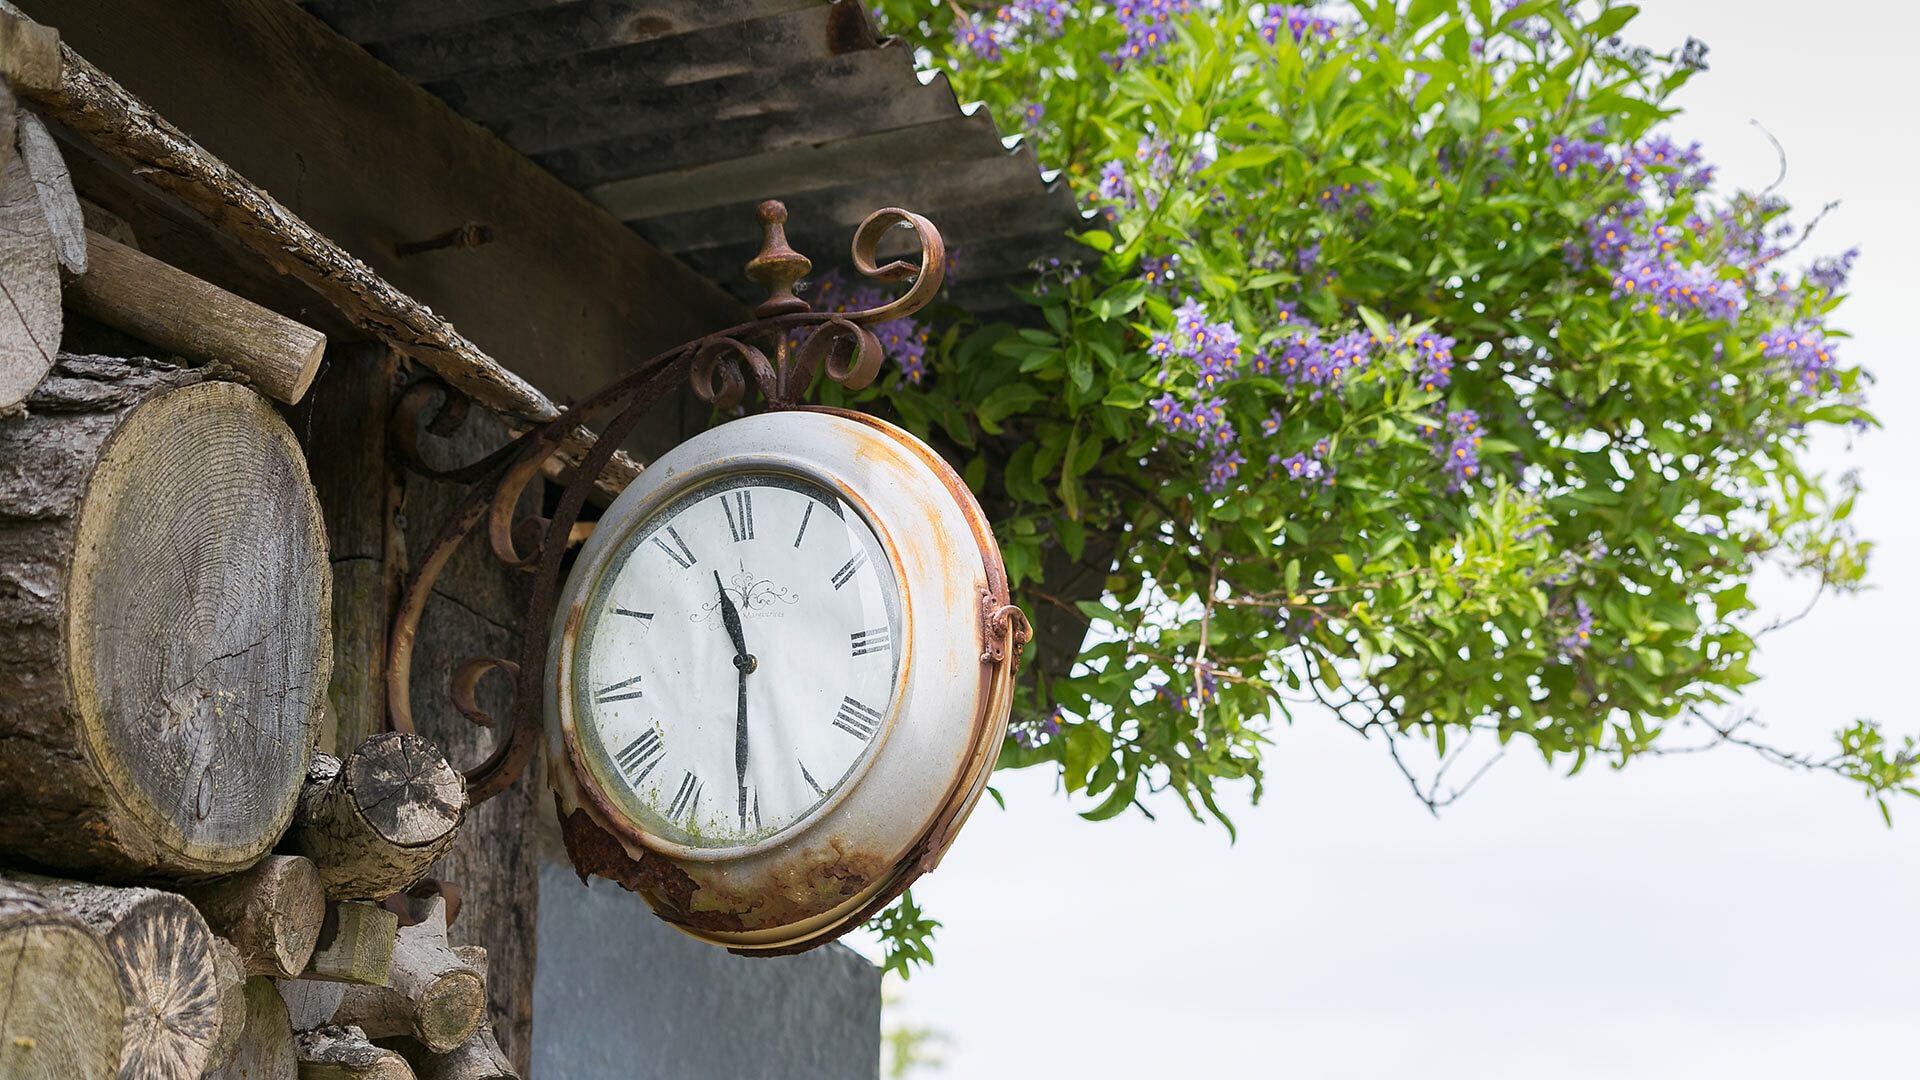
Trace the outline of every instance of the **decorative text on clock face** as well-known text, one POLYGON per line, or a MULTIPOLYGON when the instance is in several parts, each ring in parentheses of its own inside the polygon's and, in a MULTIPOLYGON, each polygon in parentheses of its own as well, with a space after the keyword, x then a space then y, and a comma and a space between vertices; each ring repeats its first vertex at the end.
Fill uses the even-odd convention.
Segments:
POLYGON ((583 739, 617 801, 637 810, 647 830, 694 847, 735 847, 769 837, 802 819, 849 779, 883 734, 893 701, 901 651, 898 589, 884 548, 862 517, 836 494, 809 481, 773 473, 719 480, 675 500, 636 528, 590 595, 573 690, 583 739))

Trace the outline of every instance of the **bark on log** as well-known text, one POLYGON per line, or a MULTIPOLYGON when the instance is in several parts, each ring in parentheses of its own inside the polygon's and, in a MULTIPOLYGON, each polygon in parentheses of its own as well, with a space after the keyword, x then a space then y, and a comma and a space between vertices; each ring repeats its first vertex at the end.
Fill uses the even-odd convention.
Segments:
POLYGON ((448 1053, 436 1054, 411 1039, 392 1040, 388 1045, 402 1054, 412 1067, 418 1080, 521 1080, 500 1047, 490 1023, 483 1023, 468 1040, 448 1053))
POLYGON ((262 975, 247 979, 245 990, 246 1012, 245 1026, 240 1043, 232 1060, 222 1068, 207 1074, 205 1080, 295 1080, 298 1068, 293 1032, 289 1024, 288 1011, 273 980, 262 975))
POLYGON ((398 916, 376 905, 363 902, 329 903, 316 946, 302 979, 382 986, 388 982, 392 955, 398 928, 398 916))
POLYGON ((123 1080, 197 1080, 206 1069, 220 1037, 221 988, 217 977, 213 935, 192 905, 179 895, 148 888, 121 888, 25 876, 17 880, 40 891, 52 906, 88 925, 105 940, 123 996, 122 1047, 118 1076, 123 1080))
MULTIPOLYGON (((413 1039, 394 1040, 390 1045, 406 1057, 420 1080, 520 1080, 519 1075, 498 1042, 491 1019, 482 1021, 473 1034, 459 1046, 444 1054, 437 1054, 413 1039)), ((455 946, 452 952, 484 981, 488 981, 488 954, 485 948, 472 945, 455 946)))
POLYGON ((197 877, 237 872, 255 863, 284 831, 298 799, 331 666, 330 589, 320 511, 292 434, 268 402, 245 388, 153 362, 67 356, 29 401, 29 415, 0 421, 0 852, 96 878, 197 877))
POLYGON ((394 1051, 372 1045, 358 1028, 331 1026, 296 1035, 300 1080, 414 1080, 414 1073, 401 1055, 394 1051))
POLYGON ((62 326, 59 285, 59 261, 52 231, 24 158, 14 151, 21 113, 16 116, 10 91, 0 81, 0 109, 6 112, 5 166, 0 169, 0 284, 4 285, 4 303, 0 303, 0 415, 13 410, 41 383, 58 355, 62 326))
POLYGON ((348 984, 310 979, 282 980, 278 985, 287 1007, 289 1022, 295 1031, 311 1030, 329 1023, 345 995, 348 984))
POLYGON ((327 340, 323 334, 100 234, 88 231, 84 236, 89 271, 67 288, 66 299, 78 310, 107 325, 194 362, 229 366, 259 391, 288 405, 301 401, 318 370, 327 340))
POLYGON ((211 940, 211 954, 218 997, 218 1031, 210 1049, 205 1071, 217 1070, 231 1062, 238 1049, 247 1019, 246 987, 248 979, 239 951, 226 939, 216 936, 211 940))
POLYGON ((408 1035, 435 1053, 446 1053, 463 1044, 486 1019, 487 1001, 484 975, 473 968, 447 945, 444 901, 436 896, 423 902, 424 916, 419 922, 399 929, 387 987, 356 986, 349 989, 334 1018, 335 1023, 357 1026, 374 1038, 408 1035))
POLYGON ((183 887, 182 892, 195 904, 215 932, 228 939, 239 951, 248 974, 292 978, 304 970, 313 951, 325 912, 325 898, 318 872, 310 861, 298 856, 271 855, 246 872, 207 883, 183 887))
POLYGON ((39 891, 0 881, 0 989, 0 1075, 13 1080, 110 1080, 117 1072, 121 1053, 124 998, 112 956, 102 936, 78 919, 57 910, 39 891))
POLYGON ((387 732, 365 740, 344 763, 326 754, 315 755, 284 850, 309 857, 318 869, 327 894, 332 899, 381 899, 403 890, 422 879, 455 838, 466 807, 465 781, 435 746, 417 735, 387 732))
POLYGON ((18 112, 16 144, 20 157, 25 162, 44 216, 48 222, 60 266, 69 277, 86 273, 88 264, 84 218, 67 166, 53 137, 40 119, 27 110, 18 112))

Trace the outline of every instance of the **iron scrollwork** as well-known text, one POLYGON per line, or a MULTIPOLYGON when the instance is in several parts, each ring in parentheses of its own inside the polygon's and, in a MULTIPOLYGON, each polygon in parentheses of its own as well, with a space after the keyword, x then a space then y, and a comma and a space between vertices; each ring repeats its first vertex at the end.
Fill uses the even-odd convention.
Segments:
POLYGON ((578 517, 613 456, 648 410, 684 381, 701 401, 726 411, 744 404, 749 377, 769 410, 800 407, 820 374, 850 390, 863 389, 875 380, 885 356, 871 326, 915 313, 933 299, 944 283, 947 256, 940 233, 927 219, 904 209, 886 208, 869 215, 856 229, 851 246, 855 271, 872 281, 910 283, 904 293, 879 306, 852 312, 816 312, 794 290, 811 270, 811 261, 790 247, 784 231, 788 213, 782 203, 769 199, 757 208, 764 235, 761 251, 746 265, 746 277, 766 288, 769 296, 754 309, 755 319, 681 344, 644 361, 622 377, 480 460, 452 469, 434 468, 423 459, 419 433, 445 437, 457 431, 471 403, 438 379, 422 379, 403 391, 391 416, 390 447, 400 465, 422 475, 471 485, 405 584, 387 643, 386 711, 389 728, 414 731, 410 698, 413 649, 428 596, 455 549, 484 519, 490 550, 503 563, 535 574, 517 659, 477 656, 456 669, 448 691, 455 706, 467 719, 497 731, 491 756, 466 772, 470 803, 477 804, 511 786, 535 756, 542 729, 541 681, 565 553, 592 528, 578 517), (561 451, 591 441, 577 464, 565 471, 552 518, 515 516, 527 488, 561 451), (512 713, 504 730, 477 703, 479 681, 497 668, 514 678, 512 713), (894 229, 912 230, 920 248, 919 261, 880 259, 880 244, 894 229), (591 436, 586 425, 604 419, 604 427, 591 436))

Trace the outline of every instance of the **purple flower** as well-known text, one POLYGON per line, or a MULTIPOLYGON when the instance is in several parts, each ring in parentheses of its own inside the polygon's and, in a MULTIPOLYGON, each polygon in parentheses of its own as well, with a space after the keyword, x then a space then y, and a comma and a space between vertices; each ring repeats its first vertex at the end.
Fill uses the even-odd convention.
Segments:
POLYGON ((1449 385, 1451 372, 1454 361, 1452 349, 1457 342, 1454 338, 1429 331, 1411 338, 1416 366, 1416 376, 1423 392, 1436 392, 1449 385))
POLYGON ((1583 600, 1576 600, 1574 607, 1574 624, 1567 634, 1560 639, 1559 644, 1564 655, 1570 660, 1584 654, 1591 642, 1593 626, 1593 612, 1583 600))
POLYGON ((1133 189, 1124 166, 1119 160, 1106 162, 1101 170, 1099 183, 1096 192, 1096 199, 1105 202, 1123 204, 1130 208, 1136 205, 1133 189))
POLYGON ((1001 48, 998 36, 999 25, 995 24, 984 25, 970 17, 955 23, 954 30, 955 39, 964 46, 978 59, 993 61, 1000 59, 1001 48))
POLYGON ((1583 166, 1602 169, 1611 164, 1606 150, 1602 144, 1572 137, 1562 136, 1552 140, 1549 145, 1550 164, 1555 175, 1566 175, 1583 166))
POLYGON ((1762 354, 1768 358, 1778 361, 1792 382, 1795 390, 1801 393, 1813 393, 1838 387, 1837 360, 1832 346, 1819 325, 1811 323, 1779 328, 1762 336, 1760 340, 1762 354))
POLYGON ((1203 484, 1204 491, 1217 494, 1225 490, 1237 475, 1241 466, 1245 463, 1245 459, 1237 450, 1222 450, 1215 453, 1210 461, 1208 475, 1203 484))
POLYGON ((1304 453, 1297 453, 1280 461, 1279 464, 1284 474, 1288 477, 1305 481, 1318 480, 1324 475, 1325 469, 1321 462, 1310 457, 1304 453))
POLYGON ((1037 131, 1046 114, 1045 108, 1043 104, 1036 102, 1027 104, 1023 110, 1023 118, 1026 128, 1031 131, 1037 131))
POLYGON ((1816 260, 1803 276, 1802 282, 1804 286, 1820 289, 1830 294, 1844 290, 1850 278, 1854 264, 1861 251, 1855 246, 1837 257, 1827 257, 1816 260))
POLYGON ((1164 256, 1152 257, 1141 260, 1141 276, 1152 286, 1163 286, 1169 283, 1180 261, 1178 254, 1172 254, 1164 256))
POLYGON ((1307 8, 1298 5, 1270 6, 1261 24, 1259 33, 1269 45, 1276 44, 1283 29, 1298 43, 1311 36, 1317 36, 1323 40, 1332 38, 1335 28, 1334 21, 1314 14, 1307 8))
POLYGON ((1428 430, 1429 436, 1435 438, 1436 452, 1441 460, 1442 472, 1448 479, 1447 491, 1459 491, 1480 474, 1482 467, 1478 451, 1483 440, 1478 414, 1470 409, 1448 413, 1445 419, 1446 429, 1444 433, 1428 430))

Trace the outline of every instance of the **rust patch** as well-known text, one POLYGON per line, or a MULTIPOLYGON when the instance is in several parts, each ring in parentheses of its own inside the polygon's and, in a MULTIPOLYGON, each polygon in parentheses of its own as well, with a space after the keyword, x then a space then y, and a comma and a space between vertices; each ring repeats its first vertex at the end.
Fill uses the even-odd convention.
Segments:
POLYGON ((703 883, 694 897, 694 909, 687 912, 687 925, 705 929, 766 930, 796 924, 823 914, 856 895, 894 868, 892 859, 874 852, 850 847, 843 838, 830 837, 825 848, 807 852, 751 889, 731 889, 714 882, 703 883), (708 920, 721 919, 732 925, 716 925, 708 920))
MULTIPOLYGON (((638 861, 629 856, 624 846, 579 808, 567 814, 556 793, 556 807, 562 814, 562 837, 567 854, 583 884, 592 876, 601 876, 645 897, 655 910, 669 920, 696 925, 685 916, 699 885, 678 866, 661 856, 645 855, 638 861)), ((719 920, 706 928, 736 931, 741 929, 737 917, 731 920, 719 920)))

